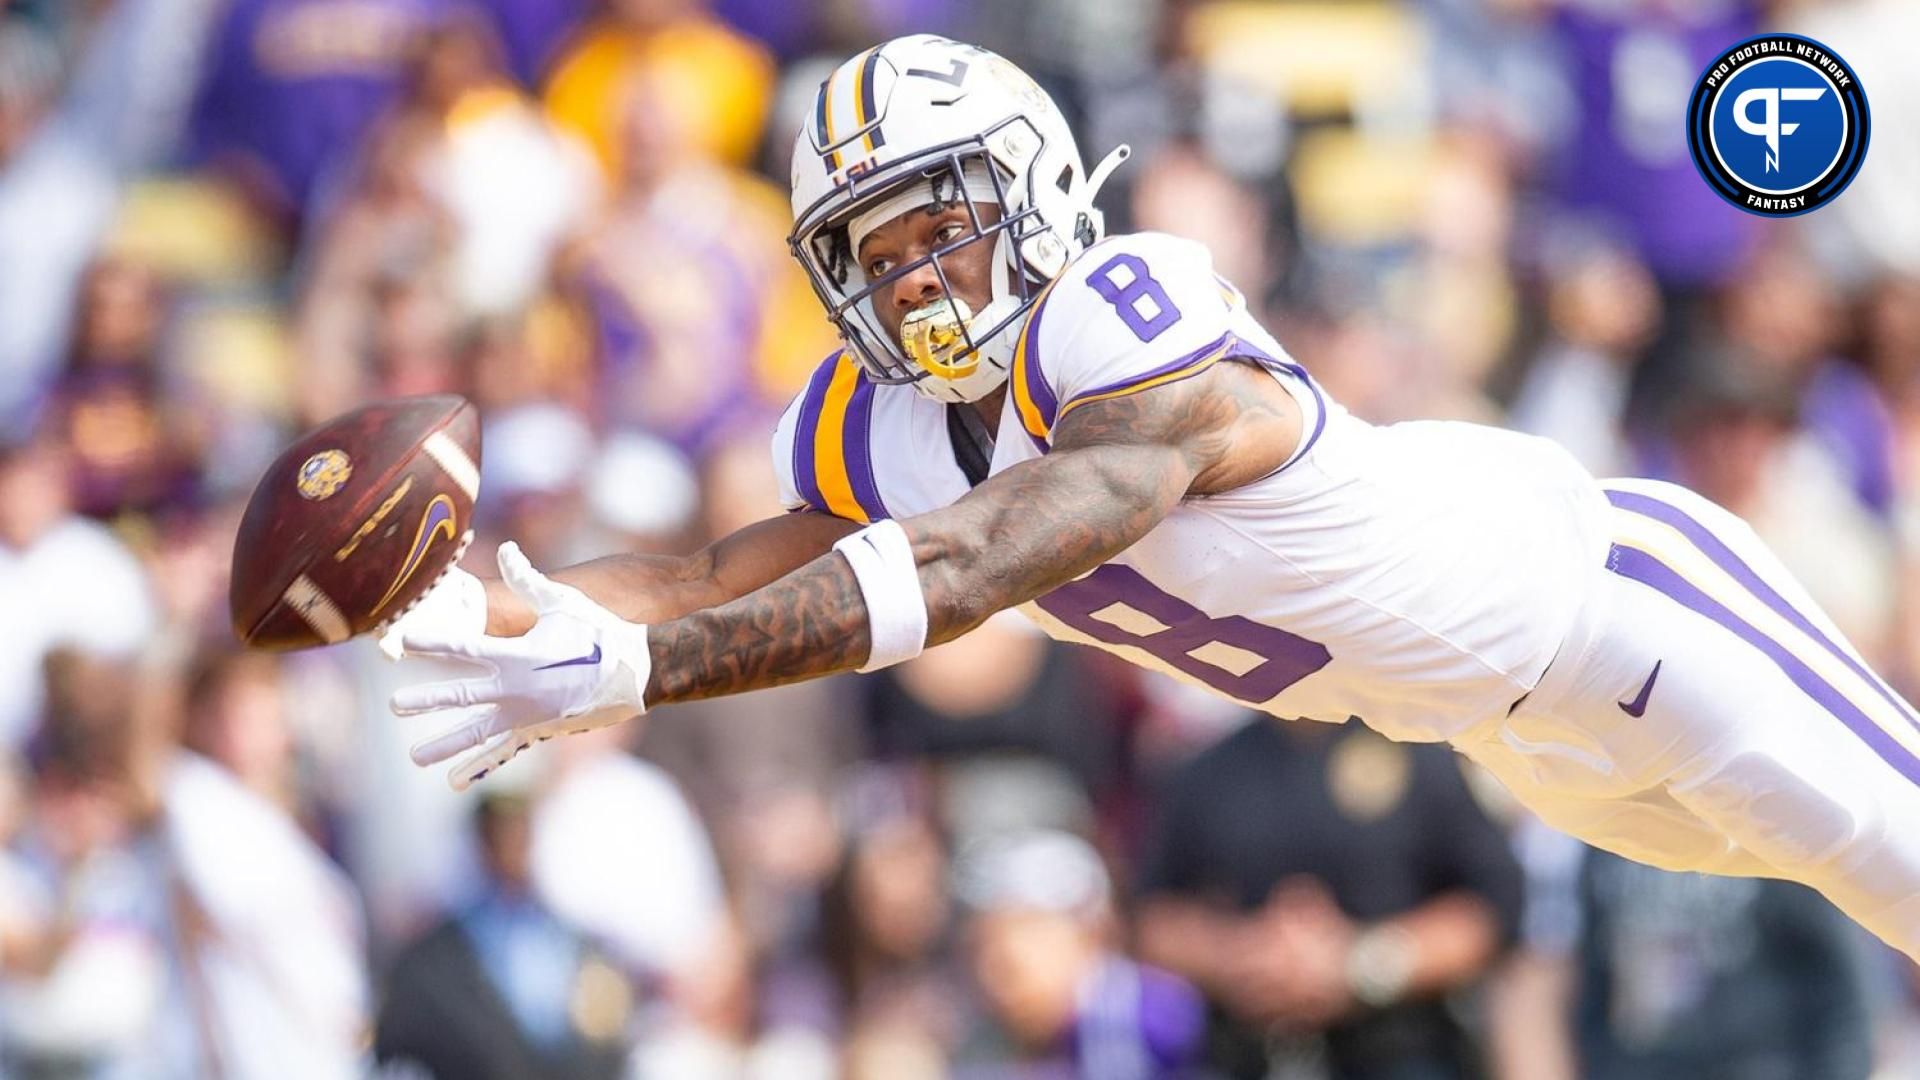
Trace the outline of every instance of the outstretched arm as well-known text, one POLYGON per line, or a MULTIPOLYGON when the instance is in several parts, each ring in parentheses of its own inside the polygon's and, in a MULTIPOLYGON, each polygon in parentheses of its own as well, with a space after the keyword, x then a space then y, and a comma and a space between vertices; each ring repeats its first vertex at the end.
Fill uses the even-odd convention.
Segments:
MULTIPOLYGON (((1299 437, 1299 413, 1289 397, 1267 374, 1232 363, 1152 392, 1088 403, 1063 417, 1051 453, 990 478, 950 507, 904 521, 928 610, 928 644, 951 640, 1003 609, 1034 599, 1098 566, 1140 539, 1188 494, 1227 490, 1258 477, 1284 461, 1299 437)), ((646 695, 648 705, 740 692, 858 668, 869 653, 868 616, 856 577, 844 557, 829 553, 765 587, 730 602, 655 625, 648 630, 653 671, 646 695)))
MULTIPOLYGON (((654 624, 726 602, 768 584, 830 551, 835 541, 859 528, 854 522, 821 513, 801 511, 753 523, 688 556, 615 555, 575 565, 549 575, 556 581, 574 586, 623 619, 654 624)), ((488 635, 517 636, 530 630, 536 617, 532 609, 498 579, 486 581, 488 635)))
MULTIPOLYGON (((1178 456, 1160 449, 1110 446, 1056 452, 990 479, 953 506, 902 522, 912 543, 927 606, 929 645, 954 638, 999 610, 1033 598, 1103 562, 1145 534, 1183 495, 1188 474, 1178 456)), ((653 676, 646 695, 649 705, 735 693, 860 667, 870 649, 866 608, 851 565, 831 553, 745 597, 650 627, 653 676)))
MULTIPOLYGON (((432 764, 473 747, 448 775, 456 789, 464 787, 536 741, 624 720, 646 706, 742 692, 862 667, 874 649, 865 594, 848 555, 832 551, 743 596, 648 625, 630 617, 723 593, 711 571, 678 577, 671 563, 614 563, 548 580, 510 543, 499 551, 503 577, 518 601, 539 616, 523 637, 422 631, 404 634, 407 653, 481 663, 488 675, 403 688, 391 701, 399 716, 433 714, 446 728, 413 747, 416 764, 432 764)), ((1002 609, 1037 597, 1101 564, 1142 537, 1186 496, 1229 490, 1277 468, 1299 440, 1299 410, 1273 379, 1238 365, 1220 365, 1190 380, 1063 410, 1052 453, 990 479, 950 507, 911 519, 884 540, 891 553, 879 588, 915 589, 910 645, 950 640, 1002 609)), ((767 553, 730 570, 734 582, 769 571, 780 559, 767 553)), ((850 527, 823 522, 815 539, 825 546, 850 527)), ((883 661, 911 654, 898 645, 882 651, 883 661)), ((780 545, 780 557, 797 554, 800 545, 780 545)))

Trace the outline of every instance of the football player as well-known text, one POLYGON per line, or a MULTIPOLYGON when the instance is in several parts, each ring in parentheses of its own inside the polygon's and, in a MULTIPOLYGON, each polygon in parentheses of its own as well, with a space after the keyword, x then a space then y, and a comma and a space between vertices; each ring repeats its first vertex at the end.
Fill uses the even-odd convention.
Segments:
POLYGON ((1648 481, 1597 482, 1552 442, 1466 423, 1368 424, 1347 414, 1261 326, 1199 245, 1161 234, 1105 237, 1095 195, 1125 148, 1086 171, 1063 117, 1033 80, 992 52, 924 34, 888 41, 846 62, 824 83, 793 150, 793 247, 844 339, 780 420, 772 454, 791 513, 747 528, 688 558, 614 557, 543 576, 505 544, 499 583, 455 573, 389 634, 389 649, 482 664, 486 675, 401 689, 392 708, 439 726, 412 754, 424 766, 467 751, 450 776, 462 788, 539 739, 622 720, 653 706, 899 663, 1018 605, 1053 636, 1102 648, 1284 718, 1363 721, 1395 740, 1446 741, 1496 775, 1546 821, 1593 844, 1660 867, 1789 878, 1813 885, 1887 942, 1920 957, 1920 827, 1920 755, 1920 723, 1740 520, 1683 488, 1648 481))

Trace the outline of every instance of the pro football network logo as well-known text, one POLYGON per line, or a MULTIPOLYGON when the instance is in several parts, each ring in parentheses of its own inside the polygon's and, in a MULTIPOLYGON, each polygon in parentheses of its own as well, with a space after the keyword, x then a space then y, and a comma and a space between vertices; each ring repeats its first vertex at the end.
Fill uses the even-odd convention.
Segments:
POLYGON ((1688 106, 1688 139, 1694 164, 1715 192, 1740 209, 1764 216, 1786 217, 1806 213, 1835 199, 1857 175, 1867 152, 1870 124, 1866 97, 1854 71, 1825 45, 1804 36, 1783 33, 1758 36, 1733 46, 1709 64, 1694 90, 1688 106))

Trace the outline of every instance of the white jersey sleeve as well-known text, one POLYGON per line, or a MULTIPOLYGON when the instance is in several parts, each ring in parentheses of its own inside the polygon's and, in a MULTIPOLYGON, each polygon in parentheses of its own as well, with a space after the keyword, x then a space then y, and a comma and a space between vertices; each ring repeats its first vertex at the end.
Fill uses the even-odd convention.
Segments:
POLYGON ((1240 341, 1236 333, 1245 307, 1240 294, 1214 272, 1209 251, 1198 243, 1157 232, 1113 237, 1082 254, 1040 297, 1016 347, 1012 392, 1022 425, 1035 440, 1046 442, 1059 422, 1081 405, 1131 394, 1197 375, 1227 355, 1246 355, 1278 362, 1261 343, 1240 341))
POLYGON ((799 414, 803 406, 805 391, 794 398, 785 409, 774 430, 771 442, 771 458, 778 485, 780 501, 783 508, 792 513, 810 508, 808 502, 800 492, 797 480, 794 453, 799 414))

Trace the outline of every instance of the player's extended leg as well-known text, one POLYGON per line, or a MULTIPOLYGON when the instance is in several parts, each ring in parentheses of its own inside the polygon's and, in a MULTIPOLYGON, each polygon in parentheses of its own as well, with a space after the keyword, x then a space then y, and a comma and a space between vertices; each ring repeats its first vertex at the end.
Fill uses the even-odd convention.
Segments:
POLYGON ((1603 650, 1626 663, 1589 663, 1589 675, 1609 685, 1589 687, 1576 711, 1602 729, 1611 748, 1633 747, 1620 764, 1641 775, 1662 775, 1667 795, 1780 875, 1812 885, 1882 939, 1920 960, 1920 718, 1864 662, 1745 523, 1689 491, 1660 483, 1608 484, 1617 529, 1608 567, 1618 584, 1603 650), (1649 728, 1628 738, 1634 722, 1649 728))

